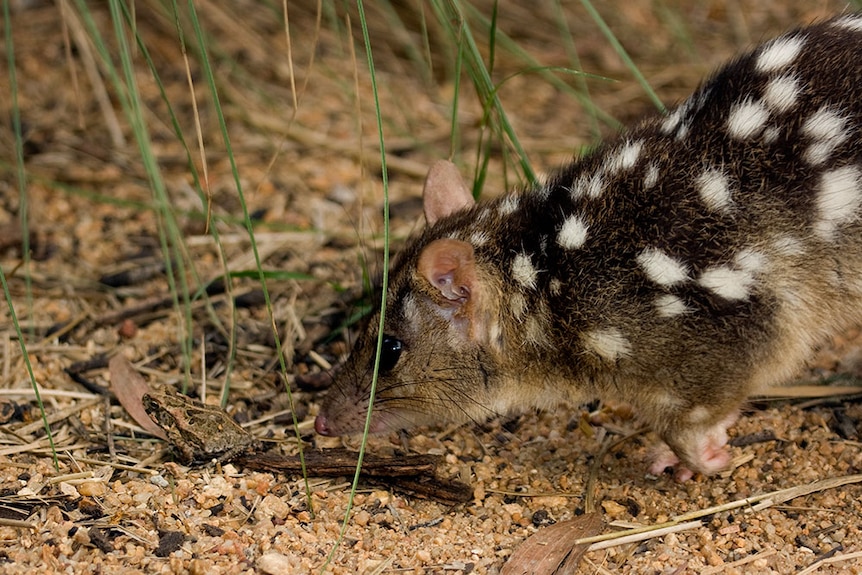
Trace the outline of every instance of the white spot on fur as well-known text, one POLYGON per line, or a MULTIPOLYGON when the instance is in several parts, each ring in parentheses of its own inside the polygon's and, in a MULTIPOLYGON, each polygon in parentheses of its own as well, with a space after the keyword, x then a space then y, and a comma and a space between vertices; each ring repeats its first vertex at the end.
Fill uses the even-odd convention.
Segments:
POLYGON ((805 135, 815 139, 834 139, 847 137, 843 130, 847 121, 828 107, 824 106, 808 118, 803 125, 802 130, 805 135))
POLYGON ((767 260, 764 254, 749 248, 747 248, 738 252, 734 258, 734 264, 739 268, 750 273, 755 274, 761 272, 766 266, 767 260))
POLYGON ((549 197, 552 190, 548 183, 540 187, 533 190, 533 192, 537 197, 543 201, 546 201, 549 197))
POLYGON ((767 85, 763 95, 763 100, 768 107, 777 112, 782 113, 790 110, 796 104, 799 93, 799 88, 798 81, 793 76, 783 76, 771 80, 767 85))
POLYGON ((658 166, 654 164, 650 164, 647 168, 644 178, 644 188, 649 189, 655 186, 658 180, 659 172, 658 166))
POLYGON ((732 203, 730 185, 727 177, 721 170, 715 169, 708 169, 695 180, 695 185, 700 196, 708 208, 717 211, 727 211, 732 203))
POLYGON ((609 361, 615 361, 631 354, 631 345, 619 330, 615 328, 606 328, 602 329, 595 329, 587 332, 582 335, 582 340, 586 348, 595 353, 602 358, 609 361))
POLYGON ((541 315, 532 315, 525 320, 524 327, 524 338, 525 342, 540 347, 545 347, 548 343, 547 331, 544 319, 541 315))
POLYGON ((659 296, 655 299, 654 304, 658 312, 661 317, 672 317, 687 313, 689 310, 683 300, 677 296, 672 294, 664 294, 659 296))
POLYGON ((858 16, 848 15, 833 22, 833 26, 855 32, 862 32, 862 17, 858 16))
POLYGON ((529 288, 536 288, 537 271, 533 265, 529 256, 525 254, 521 253, 515 256, 512 265, 512 275, 515 280, 523 286, 529 288))
POLYGON ((688 413, 688 418, 691 423, 700 424, 708 422, 712 419, 712 413, 707 407, 703 406, 696 406, 688 413))
POLYGON ((777 127, 771 126, 765 129, 762 136, 764 143, 770 144, 776 141, 780 133, 777 127))
POLYGON ((658 284, 664 286, 671 286, 682 282, 688 280, 688 270, 686 266, 663 251, 656 248, 646 248, 636 259, 638 263, 644 271, 649 279, 658 284))
POLYGON ((814 165, 818 165, 824 163, 838 146, 848 138, 848 134, 845 129, 847 121, 828 107, 824 106, 808 118, 802 126, 802 134, 814 140, 806 151, 805 160, 814 165))
POLYGON ((520 201, 520 197, 517 195, 508 195, 503 199, 499 205, 499 211, 500 215, 504 216, 513 213, 518 209, 520 201))
POLYGON ((587 174, 579 176, 575 181, 570 191, 571 197, 574 200, 583 197, 596 198, 601 194, 603 186, 603 181, 600 174, 595 173, 593 174, 587 174))
POLYGON ((414 329, 418 328, 421 324, 420 318, 422 314, 416 301, 414 296, 408 293, 402 300, 401 307, 406 323, 414 329))
POLYGON ((497 321, 492 321, 489 325, 488 329, 489 341, 498 351, 502 351, 501 347, 502 339, 502 335, 501 324, 497 321))
POLYGON ((784 256, 796 256, 804 253, 804 248, 801 241, 793 236, 788 235, 775 238, 772 242, 772 250, 778 254, 784 256))
POLYGON ((823 173, 820 184, 816 203, 820 218, 815 227, 818 234, 825 239, 832 239, 836 228, 841 224, 848 222, 854 219, 862 201, 862 185, 860 185, 860 169, 854 166, 848 166, 823 173))
POLYGON ((510 298, 510 309, 512 313, 517 320, 522 320, 525 314, 527 306, 527 301, 521 292, 515 292, 510 298))
POLYGON ((749 99, 740 103, 734 104, 731 108, 727 123, 727 128, 730 136, 736 139, 741 140, 750 138, 758 134, 763 128, 769 117, 769 112, 761 102, 755 101, 749 99))
POLYGON ((490 237, 488 235, 485 231, 477 230, 472 233, 470 237, 470 243, 475 247, 480 247, 486 245, 490 241, 490 237))
POLYGON ((683 106, 679 106, 664 118, 661 124, 661 131, 666 134, 672 133, 680 123, 683 117, 685 110, 684 112, 683 106))
POLYGON ((564 221, 558 236, 557 241, 560 246, 566 249, 574 249, 579 248, 586 242, 588 227, 580 215, 572 215, 564 221))
POLYGON ((557 278, 552 278, 549 283, 549 290, 552 295, 558 295, 561 293, 562 285, 562 281, 557 278))
POLYGON ((632 168, 636 163, 640 154, 642 147, 642 142, 637 141, 635 142, 628 142, 614 153, 606 163, 606 170, 612 174, 616 172, 628 170, 632 168))
POLYGON ((655 389, 653 401, 657 408, 662 409, 674 408, 681 407, 685 402, 679 397, 668 391, 656 390, 655 389))
POLYGON ((789 66, 797 57, 805 41, 804 38, 796 37, 784 37, 775 40, 766 45, 758 56, 755 65, 757 71, 763 73, 772 72, 789 66))
POLYGON ((698 280, 699 284, 719 296, 728 300, 741 300, 746 299, 749 295, 749 290, 754 281, 754 276, 751 271, 724 265, 711 267, 707 269, 703 272, 698 280))
POLYGON ((810 145, 806 151, 804 157, 807 162, 813 165, 820 165, 827 161, 829 157, 832 153, 835 147, 834 141, 819 141, 810 145))

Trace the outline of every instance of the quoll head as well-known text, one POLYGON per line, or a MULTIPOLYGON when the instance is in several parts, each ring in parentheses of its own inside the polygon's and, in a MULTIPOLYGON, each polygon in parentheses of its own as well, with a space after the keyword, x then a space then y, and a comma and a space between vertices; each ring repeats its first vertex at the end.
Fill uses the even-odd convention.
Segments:
MULTIPOLYGON (((423 193, 425 215, 430 229, 400 255, 391 274, 371 428, 375 432, 450 421, 484 420, 495 413, 493 406, 499 403, 492 360, 488 362, 487 325, 498 311, 489 290, 496 280, 486 276, 475 260, 472 246, 467 242, 435 236, 434 225, 442 218, 472 209, 475 201, 452 163, 441 160, 429 172, 423 193)), ((369 402, 378 335, 379 314, 375 314, 357 341, 347 362, 340 370, 314 426, 321 435, 337 435, 362 431, 369 402)))

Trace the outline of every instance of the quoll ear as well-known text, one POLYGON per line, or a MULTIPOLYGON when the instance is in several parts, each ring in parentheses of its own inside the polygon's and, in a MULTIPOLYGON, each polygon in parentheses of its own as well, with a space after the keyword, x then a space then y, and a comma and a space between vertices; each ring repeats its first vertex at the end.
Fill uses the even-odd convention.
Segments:
POLYGON ((439 239, 429 243, 422 251, 419 257, 417 267, 419 274, 442 294, 444 308, 460 307, 468 302, 475 291, 477 280, 473 248, 469 243, 451 239, 439 239))
POLYGON ((423 201, 425 217, 428 225, 432 225, 440 219, 456 212, 473 206, 475 202, 469 189, 464 182, 456 166, 448 160, 439 160, 431 166, 426 177, 423 192, 423 201))

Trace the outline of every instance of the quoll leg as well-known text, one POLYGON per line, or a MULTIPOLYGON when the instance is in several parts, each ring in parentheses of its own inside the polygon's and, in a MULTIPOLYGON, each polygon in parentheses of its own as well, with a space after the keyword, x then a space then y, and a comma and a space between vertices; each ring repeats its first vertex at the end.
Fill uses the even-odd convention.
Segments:
POLYGON ((710 475, 726 469, 730 461, 730 455, 727 448, 727 428, 736 421, 738 413, 732 413, 710 427, 692 426, 677 430, 669 430, 662 433, 664 441, 653 453, 652 462, 649 468, 650 473, 659 475, 668 467, 673 467, 675 480, 682 482, 688 480, 697 472, 710 475))

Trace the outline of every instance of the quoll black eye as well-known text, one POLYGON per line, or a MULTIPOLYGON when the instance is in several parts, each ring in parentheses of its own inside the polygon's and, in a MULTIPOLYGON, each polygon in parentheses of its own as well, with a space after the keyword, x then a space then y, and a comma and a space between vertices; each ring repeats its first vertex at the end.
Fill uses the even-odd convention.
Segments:
POLYGON ((384 334, 382 342, 380 365, 380 372, 385 373, 392 370, 398 362, 403 349, 403 343, 398 339, 392 336, 384 334))

